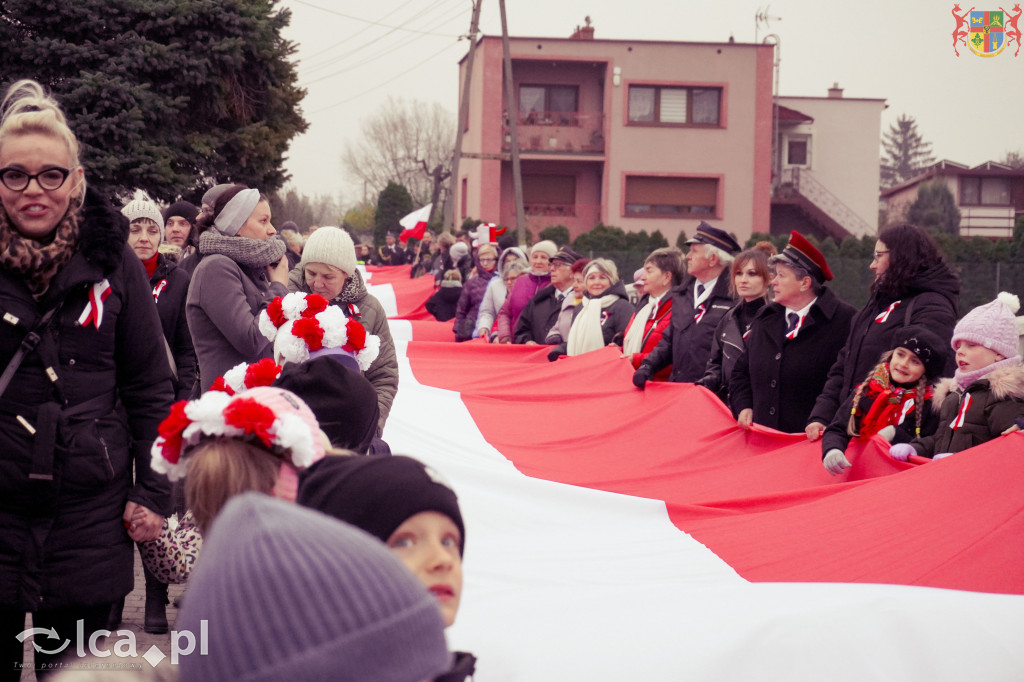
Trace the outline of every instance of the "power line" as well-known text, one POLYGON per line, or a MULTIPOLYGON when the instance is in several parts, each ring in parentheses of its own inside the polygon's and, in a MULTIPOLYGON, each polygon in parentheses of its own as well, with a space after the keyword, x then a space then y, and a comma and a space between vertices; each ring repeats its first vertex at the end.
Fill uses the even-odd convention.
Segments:
MULTIPOLYGON (((369 56, 363 60, 343 67, 330 73, 302 83, 302 87, 308 87, 308 86, 334 77, 366 65, 383 57, 389 56, 395 53, 394 47, 389 46, 376 53, 369 56)), ((401 47, 405 47, 424 37, 426 37, 421 35, 402 43, 401 47)), ((444 22, 451 21, 456 15, 444 19, 444 22)), ((459 12, 463 12, 460 7, 459 12)))
POLYGON ((381 82, 375 86, 346 99, 314 111, 310 114, 317 114, 351 102, 396 80, 419 68, 435 58, 439 56, 450 48, 458 44, 457 40, 428 57, 422 60, 412 67, 398 74, 391 78, 381 82))
MULTIPOLYGON (((350 41, 363 33, 371 30, 371 26, 366 26, 343 38, 331 45, 307 56, 301 61, 308 61, 348 43, 350 41)), ((382 16, 379 20, 385 19, 396 13, 415 0, 408 0, 391 11, 382 16)))
MULTIPOLYGON (((348 51, 325 60, 321 63, 303 68, 304 76, 309 77, 312 73, 332 66, 336 66, 337 62, 355 54, 368 47, 379 45, 381 41, 393 34, 399 29, 395 28, 380 36, 372 38, 366 42, 353 48, 348 51)), ((433 4, 409 18, 404 24, 415 20, 425 13, 431 11, 439 4, 443 4, 444 0, 436 0, 433 4)), ((428 36, 437 35, 432 33, 420 32, 420 34, 412 38, 407 42, 412 42, 428 36)), ((443 21, 433 24, 432 28, 445 24, 453 17, 446 17, 443 21)), ((388 50, 383 52, 377 54, 386 54, 388 50)))
MULTIPOLYGON (((415 33, 424 33, 423 31, 401 27, 397 27, 386 24, 365 19, 351 15, 346 14, 327 8, 319 6, 304 0, 291 0, 292 2, 306 6, 331 14, 370 25, 379 26, 396 30, 400 30, 415 33)), ((457 38, 459 36, 451 34, 426 33, 428 35, 435 35, 441 37, 457 38)))

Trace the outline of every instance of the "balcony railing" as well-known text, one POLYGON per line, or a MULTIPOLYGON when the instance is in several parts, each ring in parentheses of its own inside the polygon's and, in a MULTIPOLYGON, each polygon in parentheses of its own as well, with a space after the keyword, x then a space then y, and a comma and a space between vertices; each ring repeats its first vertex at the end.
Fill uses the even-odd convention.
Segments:
MULTIPOLYGON (((517 121, 518 125, 519 148, 521 152, 590 154, 603 153, 605 148, 604 129, 604 115, 599 113, 559 112, 519 112, 517 121)), ((511 137, 509 125, 505 124, 503 131, 502 151, 511 151, 511 137)))

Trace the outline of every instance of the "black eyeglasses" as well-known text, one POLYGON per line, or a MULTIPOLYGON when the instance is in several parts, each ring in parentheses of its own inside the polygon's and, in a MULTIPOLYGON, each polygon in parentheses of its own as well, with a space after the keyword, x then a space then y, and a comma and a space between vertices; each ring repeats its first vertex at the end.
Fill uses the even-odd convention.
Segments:
POLYGON ((22 191, 26 189, 31 181, 35 179, 40 187, 45 190, 57 190, 64 184, 71 172, 68 168, 52 167, 35 174, 29 174, 22 170, 11 167, 0 169, 0 182, 8 189, 12 191, 22 191))

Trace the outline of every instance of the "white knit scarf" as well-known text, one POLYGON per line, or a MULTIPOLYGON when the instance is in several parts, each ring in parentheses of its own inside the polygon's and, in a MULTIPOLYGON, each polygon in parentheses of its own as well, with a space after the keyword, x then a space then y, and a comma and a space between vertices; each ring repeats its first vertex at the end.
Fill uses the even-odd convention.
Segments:
POLYGON ((582 308, 573 323, 570 329, 567 346, 567 355, 574 356, 602 348, 605 344, 601 324, 601 310, 614 304, 621 297, 614 295, 605 295, 599 298, 583 298, 582 308))
POLYGON ((627 330, 623 344, 623 354, 629 356, 638 353, 642 350, 645 333, 646 323, 651 317, 654 310, 664 298, 663 296, 657 299, 649 297, 646 303, 635 315, 632 322, 627 330))

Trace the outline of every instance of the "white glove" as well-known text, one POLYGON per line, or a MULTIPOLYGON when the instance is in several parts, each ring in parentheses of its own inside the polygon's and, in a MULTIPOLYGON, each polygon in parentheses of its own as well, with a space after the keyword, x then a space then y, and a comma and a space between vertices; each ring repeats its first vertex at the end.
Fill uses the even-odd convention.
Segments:
POLYGON ((944 453, 940 453, 936 454, 932 457, 933 461, 936 461, 947 457, 950 456, 955 453, 950 452, 946 452, 944 453))
POLYGON ((886 441, 891 443, 895 435, 896 429, 894 425, 888 425, 878 431, 878 435, 884 438, 886 441))
POLYGON ((826 453, 824 460, 824 466, 829 473, 833 475, 841 474, 845 469, 851 466, 843 451, 833 448, 826 453))
POLYGON ((891 446, 889 452, 890 457, 895 460, 906 462, 910 455, 916 454, 915 449, 908 443, 899 443, 891 446))

